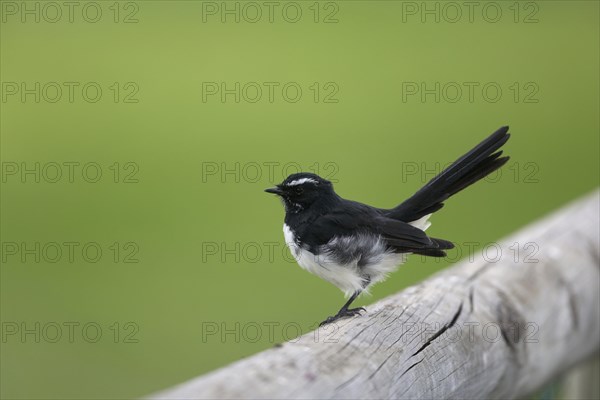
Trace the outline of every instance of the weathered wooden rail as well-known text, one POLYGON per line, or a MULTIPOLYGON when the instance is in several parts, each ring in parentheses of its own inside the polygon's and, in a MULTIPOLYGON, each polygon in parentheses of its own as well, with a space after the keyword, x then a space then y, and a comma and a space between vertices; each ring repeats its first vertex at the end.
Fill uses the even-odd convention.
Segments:
POLYGON ((415 286, 370 306, 366 314, 304 335, 300 339, 266 351, 150 397, 156 399, 308 398, 377 399, 485 398, 508 399, 527 395, 579 362, 597 353, 600 346, 600 196, 596 191, 502 241, 502 256, 498 262, 487 261, 482 257, 460 263, 415 286), (530 242, 529 248, 539 249, 532 257, 515 256, 515 242, 521 250, 530 242))

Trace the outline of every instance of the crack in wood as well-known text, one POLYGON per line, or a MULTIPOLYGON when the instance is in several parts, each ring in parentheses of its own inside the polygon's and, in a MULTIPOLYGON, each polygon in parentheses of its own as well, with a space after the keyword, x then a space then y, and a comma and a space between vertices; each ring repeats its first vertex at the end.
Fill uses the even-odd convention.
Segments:
MULTIPOLYGON (((438 381, 440 383, 447 379, 465 365, 467 364, 468 360, 466 360, 453 370, 447 375, 445 377, 438 381)), ((433 389, 436 389, 440 386, 437 386, 437 387, 433 389)))
POLYGON ((341 384, 337 386, 334 390, 335 393, 353 381, 360 375, 360 371, 359 371, 349 379, 345 381, 341 384))
POLYGON ((463 307, 462 301, 450 322, 446 324, 437 332, 421 346, 411 357, 415 356, 421 352, 427 347, 436 339, 453 326, 454 326, 460 315, 463 307))
POLYGON ((496 292, 501 301, 498 302, 496 308, 497 319, 498 325, 502 339, 514 354, 517 350, 515 345, 519 343, 523 338, 521 334, 521 329, 527 325, 521 314, 514 305, 513 302, 505 292, 499 288, 494 286, 493 288, 496 292), (515 331, 511 336, 510 332, 511 328, 515 331))
POLYGON ((395 353, 393 351, 377 368, 367 379, 368 380, 372 379, 375 375, 383 366, 395 353))
POLYGON ((417 365, 424 361, 425 358, 424 358, 419 361, 415 363, 410 366, 400 375, 398 379, 402 378, 402 377, 417 365))
MULTIPOLYGON (((371 340, 371 344, 373 344, 381 332, 382 332, 393 325, 395 321, 397 321, 405 312, 408 308, 409 307, 403 307, 402 312, 397 316, 388 324, 376 333, 372 339, 371 340)), ((389 317, 384 321, 382 322, 385 322, 390 318, 394 316, 391 313, 389 317)), ((391 332, 384 340, 392 334, 394 332, 391 332)), ((382 340, 378 348, 379 348, 383 342, 382 340)))
POLYGON ((445 298, 445 297, 449 290, 447 290, 443 292, 443 293, 437 301, 433 307, 431 307, 429 313, 425 315, 422 319, 422 321, 425 321, 431 314, 437 310, 439 306, 445 298))
POLYGON ((469 294, 469 295, 470 313, 472 314, 474 310, 474 287, 471 286, 469 294))
MULTIPOLYGON (((403 395, 419 380, 419 376, 417 376, 411 383, 398 397, 391 397, 394 398, 403 398, 403 395)), ((423 358, 423 359, 410 366, 405 372, 396 379, 393 381, 396 382, 401 378, 411 369, 423 361, 426 358, 423 358)), ((396 395, 397 391, 393 394, 396 395)))
MULTIPOLYGON (((408 330, 406 330, 391 344, 385 349, 388 350, 401 340, 406 333, 408 333, 408 330)), ((414 313, 410 316, 409 316, 405 323, 408 323, 411 317, 417 313, 414 313)), ((395 332, 393 330, 385 339, 390 336, 395 332)), ((383 340, 381 344, 378 348, 379 349, 383 343, 383 340)))
POLYGON ((560 271, 560 266, 555 262, 549 262, 549 265, 553 267, 556 271, 556 278, 564 288, 566 292, 568 305, 572 323, 573 329, 577 330, 579 326, 579 314, 577 308, 576 294, 572 287, 565 279, 562 275, 560 271))
POLYGON ((375 321, 371 324, 367 325, 362 329, 354 336, 344 344, 344 346, 338 351, 342 351, 344 350, 356 339, 357 339, 359 335, 363 333, 364 331, 370 327, 371 327, 377 322, 375 321))

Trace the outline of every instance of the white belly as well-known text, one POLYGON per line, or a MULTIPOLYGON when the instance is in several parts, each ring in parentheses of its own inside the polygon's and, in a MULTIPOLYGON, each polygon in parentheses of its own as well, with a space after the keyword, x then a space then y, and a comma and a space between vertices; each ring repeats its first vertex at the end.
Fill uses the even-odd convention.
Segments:
MULTIPOLYGON (((347 297, 358 291, 368 292, 368 287, 386 278, 389 273, 395 271, 406 259, 406 254, 399 254, 386 251, 384 243, 378 241, 374 247, 370 247, 372 255, 367 264, 358 266, 358 259, 345 264, 339 264, 325 253, 316 255, 305 249, 299 247, 296 242, 294 233, 285 223, 283 229, 286 244, 299 265, 304 269, 335 285, 343 291, 347 297), (367 276, 370 283, 365 287, 367 276)), ((343 240, 347 238, 338 238, 329 242, 338 245, 346 245, 346 243, 333 243, 337 240, 343 240)))

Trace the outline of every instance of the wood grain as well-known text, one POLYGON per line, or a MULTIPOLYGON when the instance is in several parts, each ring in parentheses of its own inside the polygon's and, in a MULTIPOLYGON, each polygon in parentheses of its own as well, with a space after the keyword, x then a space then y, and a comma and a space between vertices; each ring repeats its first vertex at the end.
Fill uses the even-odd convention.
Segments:
POLYGON ((301 399, 422 399, 476 398, 509 399, 527 395, 598 350, 600 346, 600 197, 598 190, 548 216, 500 242, 502 255, 498 261, 494 254, 463 261, 419 284, 370 306, 363 316, 341 321, 305 335, 298 340, 263 352, 150 397, 156 399, 296 398, 301 399), (521 249, 516 257, 514 243, 521 249))

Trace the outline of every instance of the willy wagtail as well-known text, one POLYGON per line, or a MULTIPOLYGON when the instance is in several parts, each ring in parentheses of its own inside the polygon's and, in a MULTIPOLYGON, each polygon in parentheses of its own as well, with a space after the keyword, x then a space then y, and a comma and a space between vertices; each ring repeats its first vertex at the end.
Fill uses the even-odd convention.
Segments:
POLYGON ((358 315, 363 308, 349 309, 350 304, 362 293, 378 282, 382 281, 405 261, 408 254, 417 254, 434 257, 445 257, 445 250, 455 247, 450 241, 429 237, 424 232, 430 225, 428 219, 432 213, 441 209, 448 198, 483 178, 506 163, 510 157, 500 157, 503 151, 496 151, 509 140, 508 126, 499 129, 436 176, 411 197, 392 209, 383 209, 344 199, 336 194, 330 181, 311 173, 298 173, 290 175, 280 184, 264 191, 281 196, 286 212, 283 229, 286 243, 297 262, 303 268, 332 283, 342 290, 349 298, 336 315, 328 317, 321 325, 335 321, 340 318, 358 315))

